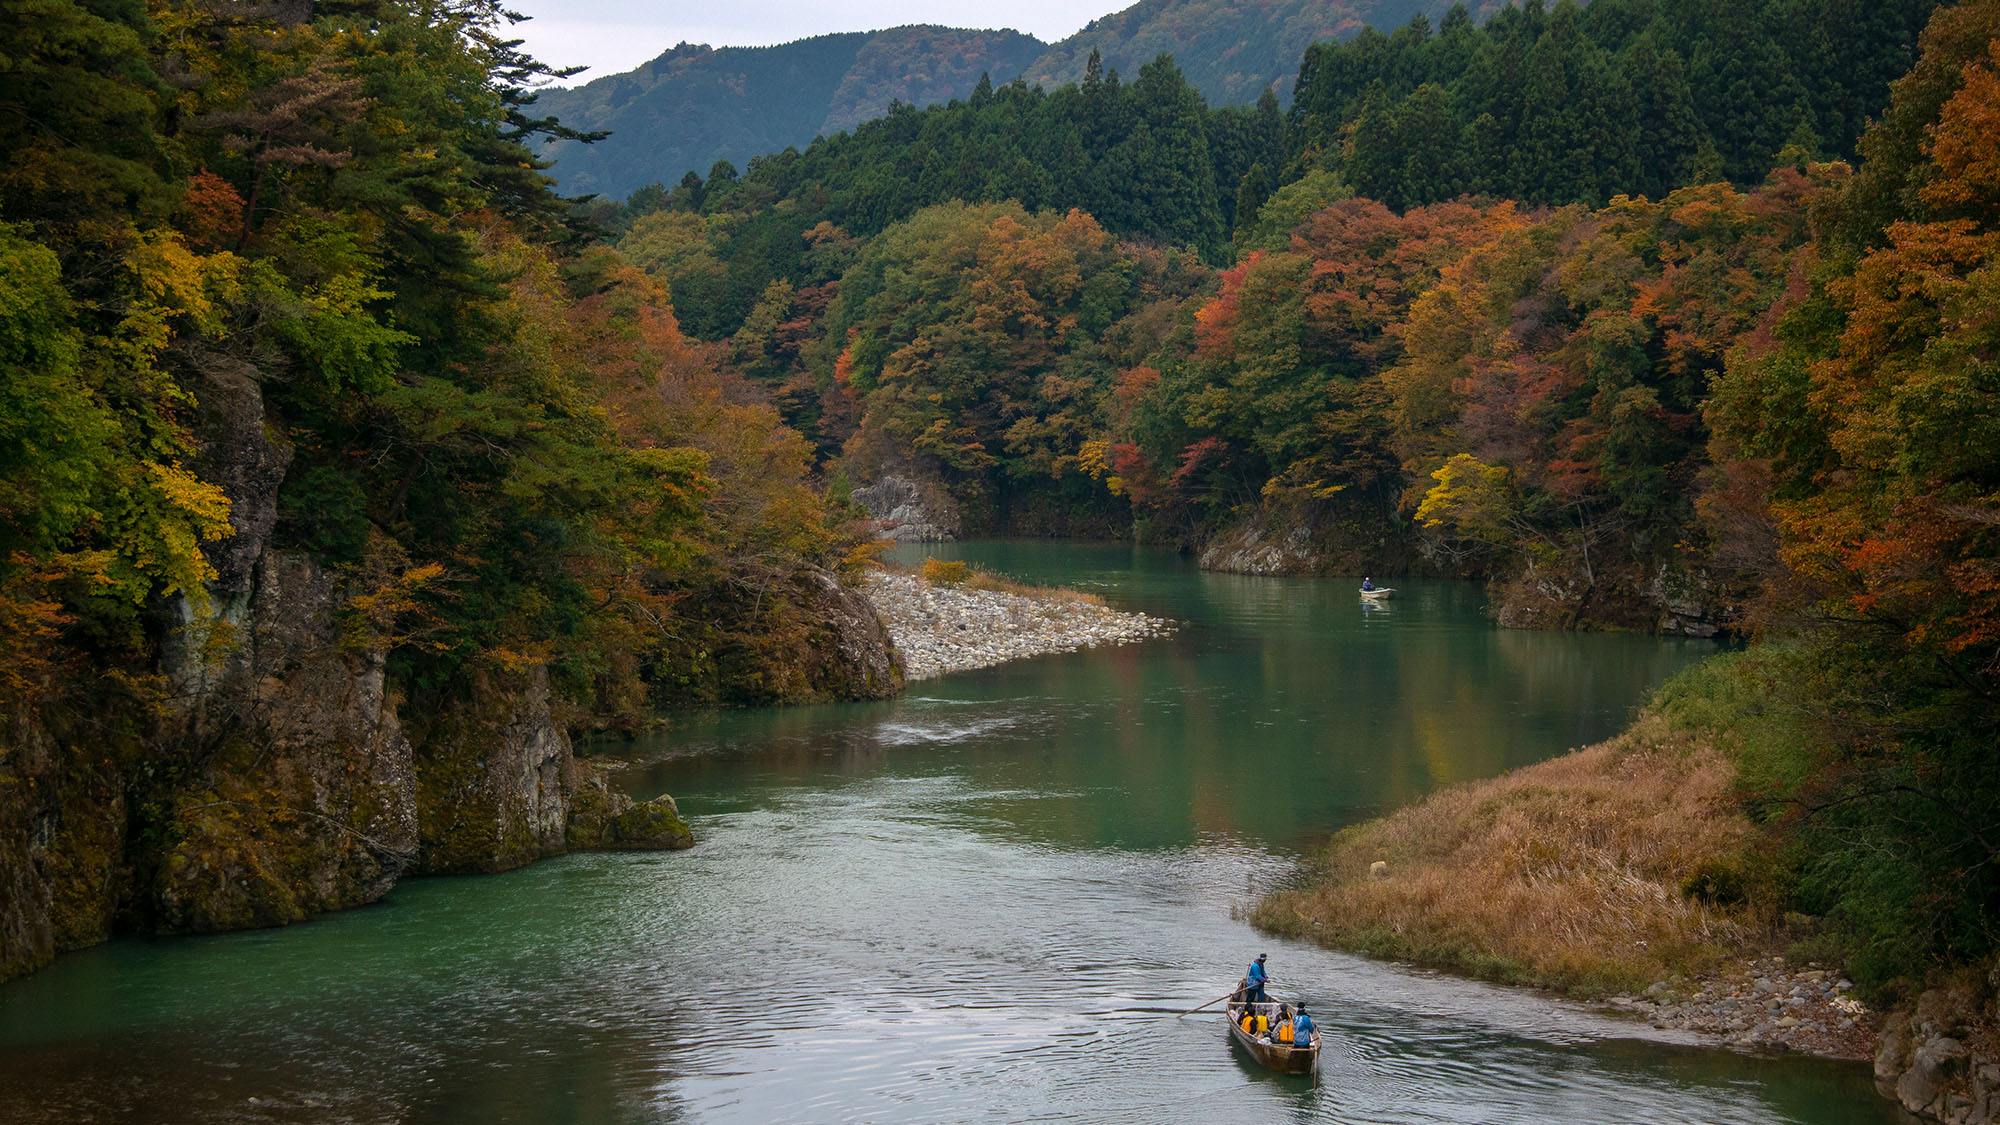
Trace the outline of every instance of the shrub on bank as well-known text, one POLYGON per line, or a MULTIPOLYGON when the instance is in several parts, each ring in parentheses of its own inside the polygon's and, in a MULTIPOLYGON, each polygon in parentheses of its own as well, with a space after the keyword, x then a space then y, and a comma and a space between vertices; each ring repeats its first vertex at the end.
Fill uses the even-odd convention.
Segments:
POLYGON ((954 588, 964 585, 971 576, 971 567, 964 561, 928 558, 919 566, 918 575, 923 581, 932 586, 954 588))

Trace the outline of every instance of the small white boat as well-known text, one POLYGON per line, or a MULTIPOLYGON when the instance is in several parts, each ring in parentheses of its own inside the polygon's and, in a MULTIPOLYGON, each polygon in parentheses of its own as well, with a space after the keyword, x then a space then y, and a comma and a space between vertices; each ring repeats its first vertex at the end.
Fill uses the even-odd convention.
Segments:
POLYGON ((1362 598, 1379 599, 1390 597, 1394 592, 1392 588, 1382 587, 1375 587, 1367 589, 1362 589, 1358 592, 1362 598))

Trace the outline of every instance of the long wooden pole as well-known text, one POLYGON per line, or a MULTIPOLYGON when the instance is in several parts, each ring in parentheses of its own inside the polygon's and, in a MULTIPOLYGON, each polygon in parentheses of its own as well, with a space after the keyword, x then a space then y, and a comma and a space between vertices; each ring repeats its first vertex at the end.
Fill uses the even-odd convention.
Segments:
POLYGON ((1243 987, 1240 983, 1228 992, 1202 1005, 1178 1014, 1177 1018, 1183 1017, 1211 1006, 1216 1003, 1229 998, 1242 991, 1243 987))

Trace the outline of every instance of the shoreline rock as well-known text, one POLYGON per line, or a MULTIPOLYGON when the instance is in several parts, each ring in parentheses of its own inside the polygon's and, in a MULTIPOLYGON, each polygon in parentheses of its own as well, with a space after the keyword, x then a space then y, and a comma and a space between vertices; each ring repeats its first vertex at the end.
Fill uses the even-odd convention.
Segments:
POLYGON ((1835 971, 1816 965, 1790 967, 1781 956, 1741 962, 1724 971, 1694 979, 1676 976, 1652 984, 1642 995, 1616 994, 1605 1001, 1612 1009, 1638 1015, 1656 1028, 1694 1031, 1718 1038, 1725 1047, 1750 1051, 1789 1051, 1851 1061, 1873 1059, 1882 1017, 1851 994, 1854 984, 1835 971))
POLYGON ((1174 624, 1159 617, 1113 610, 1093 600, 1064 591, 1045 595, 931 585, 912 575, 877 570, 860 587, 879 614, 904 662, 906 680, 912 682, 954 672, 987 667, 1013 660, 1110 644, 1121 644, 1167 635, 1174 624))

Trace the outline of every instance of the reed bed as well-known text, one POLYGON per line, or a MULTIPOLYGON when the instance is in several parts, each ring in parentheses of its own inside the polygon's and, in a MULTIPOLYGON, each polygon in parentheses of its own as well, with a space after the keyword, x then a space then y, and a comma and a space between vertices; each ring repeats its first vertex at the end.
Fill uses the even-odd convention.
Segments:
POLYGON ((1732 792, 1734 768, 1709 737, 1677 729, 1650 713, 1617 738, 1497 778, 1453 786, 1399 812, 1339 834, 1319 859, 1310 885, 1263 899, 1253 917, 1264 928, 1371 955, 1409 961, 1495 980, 1595 995, 1639 989, 1673 974, 1697 975, 1770 946, 1777 939, 1758 888, 1733 877, 1758 838, 1732 792))
POLYGON ((1068 587, 1039 586, 1020 582, 992 570, 958 561, 934 559, 926 559, 913 573, 932 586, 968 589, 1007 594, 1046 603, 1060 603, 1066 605, 1085 605, 1104 608, 1108 605, 1102 596, 1068 587))

